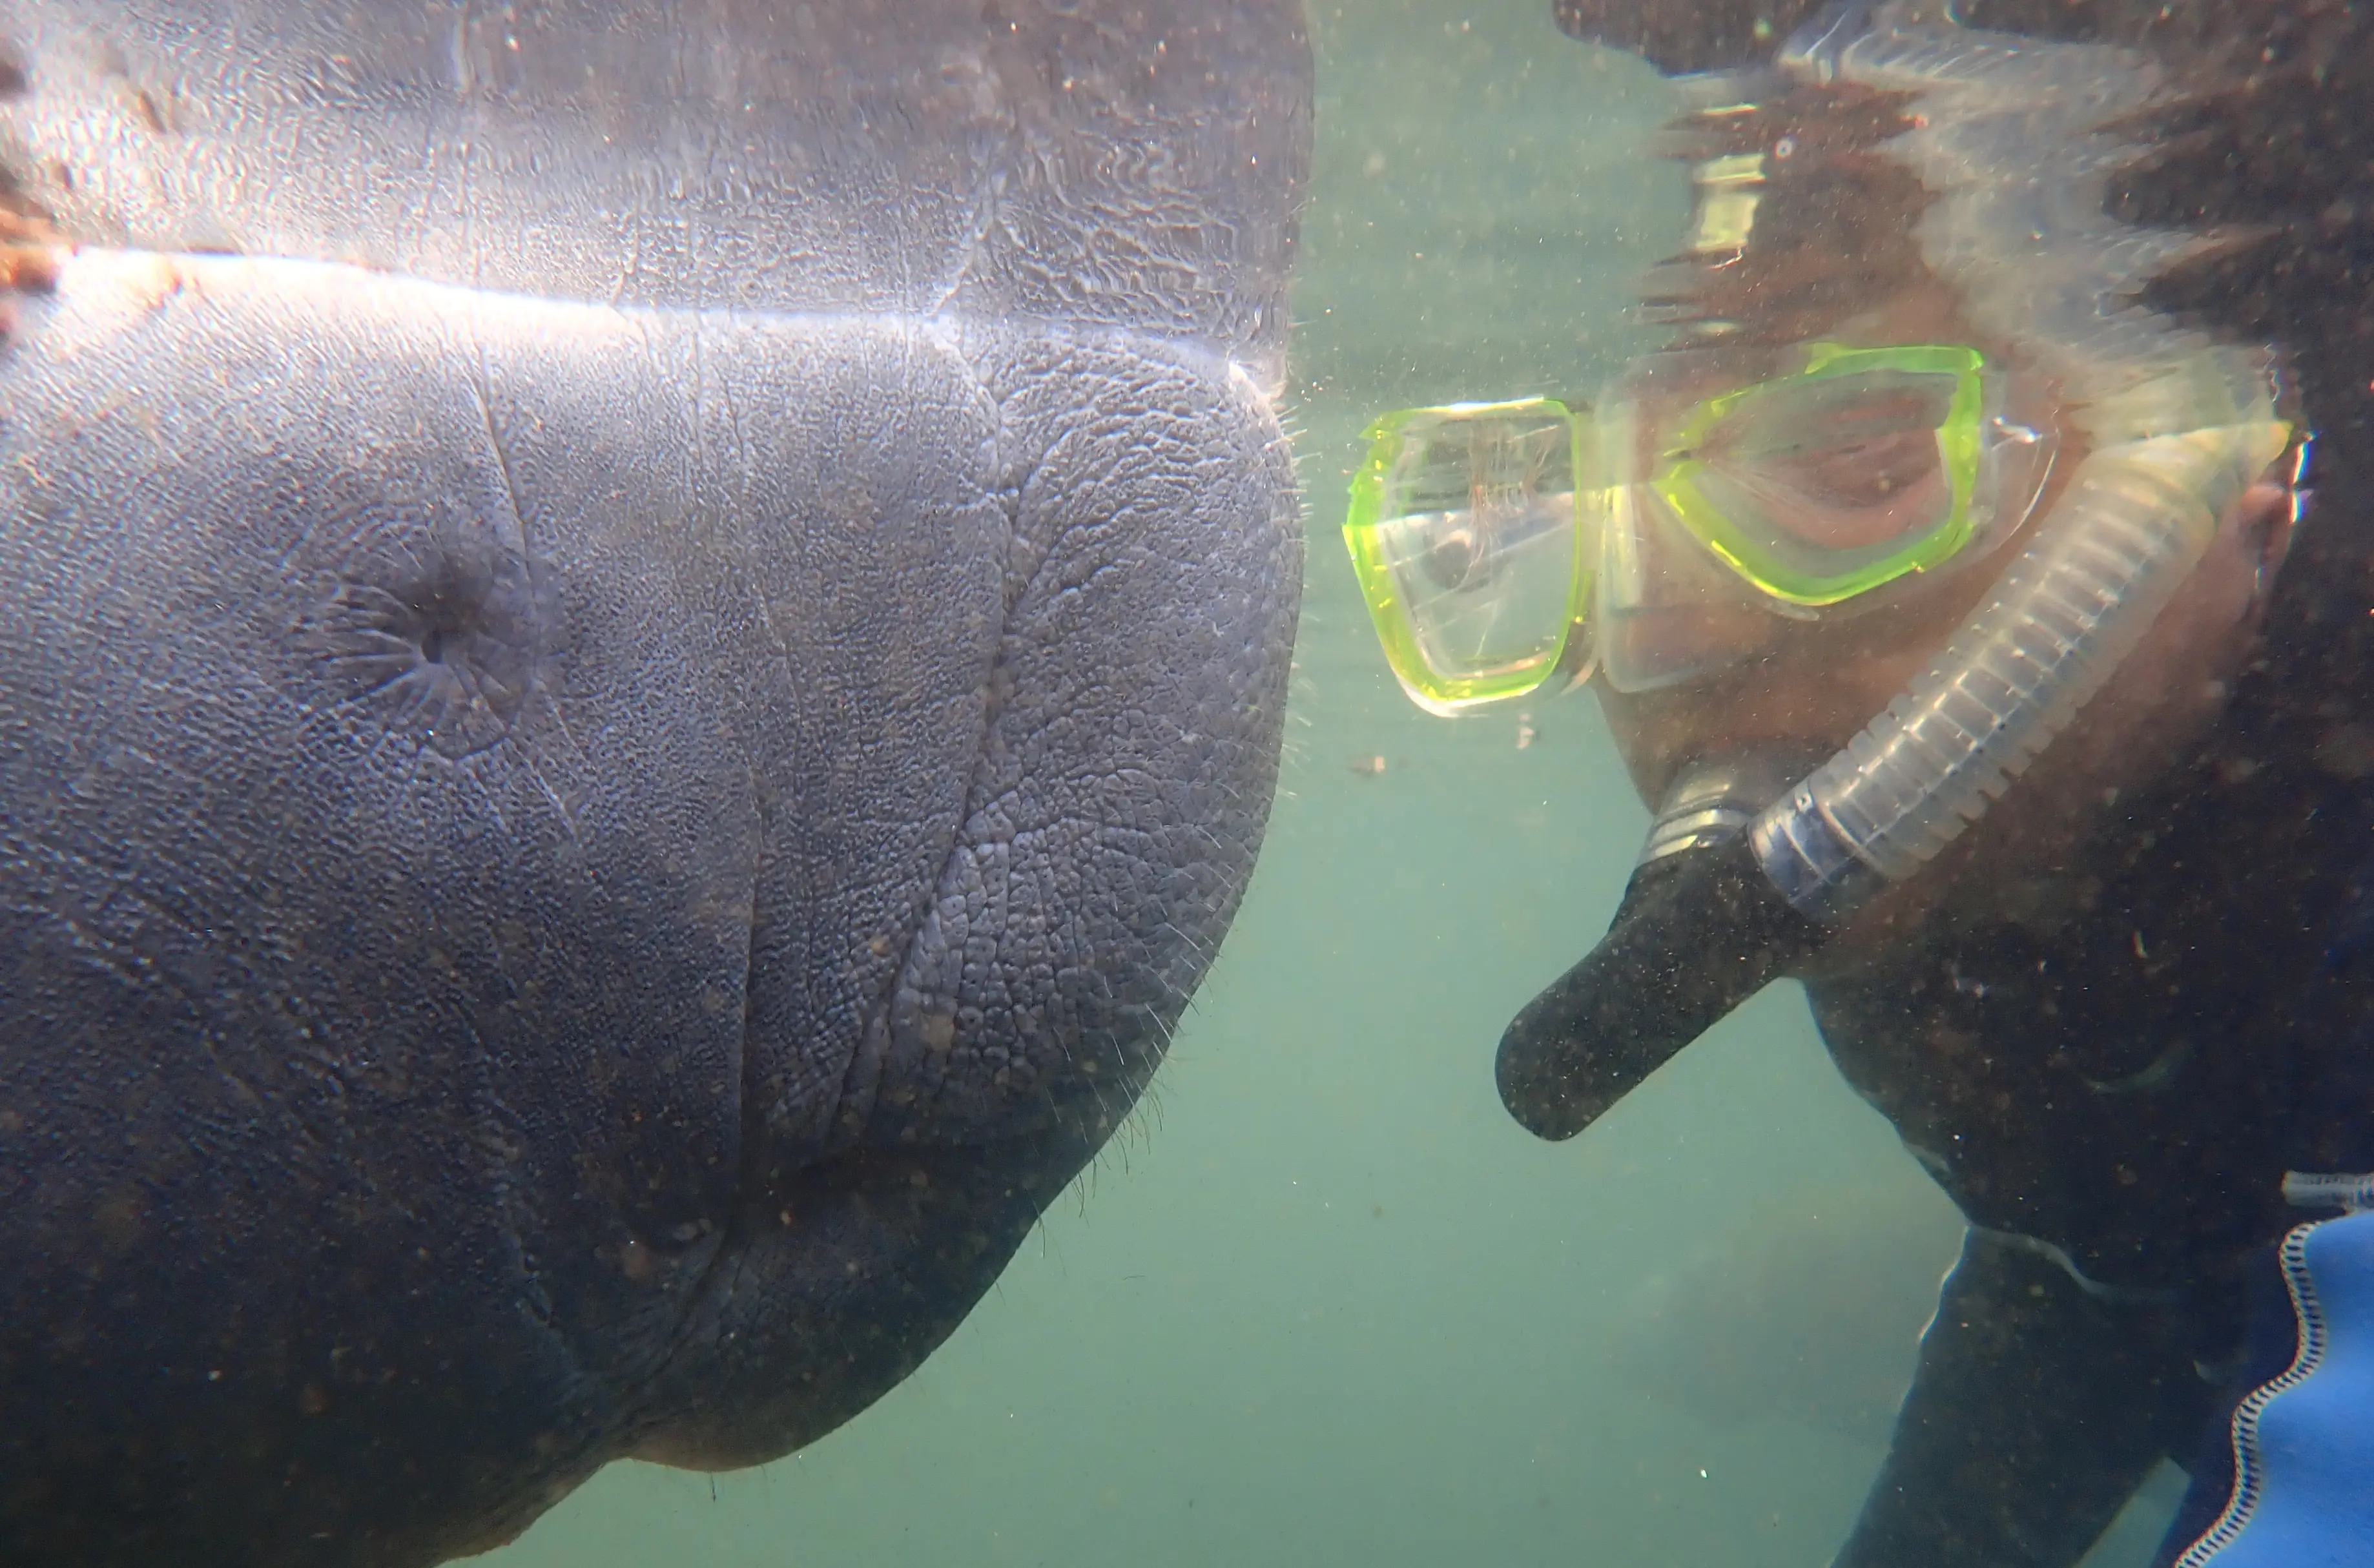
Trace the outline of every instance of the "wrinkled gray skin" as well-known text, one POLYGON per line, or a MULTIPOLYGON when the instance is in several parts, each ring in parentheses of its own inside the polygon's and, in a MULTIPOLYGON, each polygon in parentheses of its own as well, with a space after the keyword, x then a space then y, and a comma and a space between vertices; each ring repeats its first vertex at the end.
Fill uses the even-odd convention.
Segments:
POLYGON ((1271 404, 1309 113, 1308 53, 1291 0, 458 3, 454 0, 0 0, 0 210, 47 217, 76 247, 52 288, 18 291, 0 354, 0 1562, 416 1564, 499 1541, 612 1457, 740 1466, 809 1441, 880 1395, 944 1338, 1144 1086, 1245 884, 1271 793, 1300 566, 1291 470, 1271 404))

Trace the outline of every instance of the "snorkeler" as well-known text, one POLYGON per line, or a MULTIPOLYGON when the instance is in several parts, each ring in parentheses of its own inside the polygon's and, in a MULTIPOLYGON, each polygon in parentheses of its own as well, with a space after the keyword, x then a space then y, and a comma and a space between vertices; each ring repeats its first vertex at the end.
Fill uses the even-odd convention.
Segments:
POLYGON ((2374 24, 2334 11, 2107 4, 1831 6, 1569 0, 1560 23, 1688 72, 1695 108, 1671 133, 1698 189, 1686 248, 1648 291, 1680 341, 1630 367, 1588 409, 1545 398, 1405 411, 1373 425, 1346 535, 1390 664, 1414 700, 1440 713, 1588 682, 1656 819, 1607 937, 1510 1024, 1498 1063, 1508 1108, 1543 1137, 1570 1137, 1769 980, 1801 978, 1835 1062, 1955 1199, 1971 1227, 1843 1565, 2074 1564, 2157 1463, 2173 1457, 2196 1482, 2166 1550, 2191 1564, 2311 1561, 2363 1526, 2320 1508, 2304 1450, 2361 1465, 2353 1507, 2374 1502, 2365 1436, 2316 1426, 2368 1381, 2340 1326, 2354 1302, 2374 1333, 2374 737, 2368 518, 2346 506, 2374 454, 2363 348, 2373 342, 2374 190, 2359 220, 2333 181, 2368 178, 2367 148, 2288 190, 2235 177, 2283 136, 2343 136, 2313 103, 2374 87, 2374 24), (2303 528, 2311 479, 2332 496, 2303 528))

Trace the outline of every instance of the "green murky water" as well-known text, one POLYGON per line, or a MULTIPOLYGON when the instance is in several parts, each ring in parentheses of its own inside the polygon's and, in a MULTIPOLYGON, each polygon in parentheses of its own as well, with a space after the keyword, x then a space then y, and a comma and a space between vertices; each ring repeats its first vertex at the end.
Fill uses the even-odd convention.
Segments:
MULTIPOLYGON (((509 1568, 642 1564, 1397 1564, 1818 1565, 1845 1533, 1873 1469, 1957 1221, 1881 1121, 1836 1080, 1794 991, 1776 989, 1732 1019, 1573 1145, 1540 1145, 1505 1117, 1490 1080, 1491 1049, 1511 1012, 1591 945, 1612 914, 1645 821, 1588 700, 1451 724, 1409 708, 1377 658, 1336 534, 1354 433, 1369 412, 1431 399, 1588 390, 1639 340, 1622 314, 1632 277, 1679 229, 1684 182, 1643 148, 1668 100, 1643 66, 1564 41, 1541 0, 1476 6, 1320 5, 1320 108, 1292 399, 1309 513, 1309 578, 1283 784, 1257 880, 1148 1102, 940 1353, 875 1408, 799 1456, 718 1479, 618 1464, 488 1562, 509 1568)), ((2097 1564, 2139 1562, 2157 1532, 2145 1508, 2097 1553, 2097 1564)))

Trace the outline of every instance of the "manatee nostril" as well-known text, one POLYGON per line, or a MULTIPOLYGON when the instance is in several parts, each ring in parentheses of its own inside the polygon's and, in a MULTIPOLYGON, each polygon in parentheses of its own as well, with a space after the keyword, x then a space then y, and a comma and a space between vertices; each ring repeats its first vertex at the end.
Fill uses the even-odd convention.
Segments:
POLYGON ((407 632, 424 664, 441 665, 465 658, 476 623, 481 620, 493 586, 484 574, 463 573, 458 581, 452 575, 428 585, 428 591, 407 595, 405 607, 412 623, 407 632))
POLYGON ((498 538, 444 530, 426 540, 409 529, 394 529, 395 537, 370 538, 334 572, 326 602, 311 617, 300 635, 349 706, 370 715, 377 725, 452 758, 480 751, 502 740, 523 707, 549 634, 551 600, 521 551, 498 538))

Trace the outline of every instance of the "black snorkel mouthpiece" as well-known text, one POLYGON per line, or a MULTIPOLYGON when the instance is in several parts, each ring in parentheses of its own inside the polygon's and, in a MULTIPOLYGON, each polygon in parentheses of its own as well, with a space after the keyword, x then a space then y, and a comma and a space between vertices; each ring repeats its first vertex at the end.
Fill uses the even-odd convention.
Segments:
POLYGON ((1764 754, 1688 769, 1667 796, 1609 931, 1591 953, 1522 1010, 1502 1036, 1495 1072, 1503 1104, 1520 1124, 1546 1140, 1569 1138, 1584 1129, 1665 1062, 1775 979, 1788 974, 1820 949, 1831 928, 1792 904, 1761 862, 1747 829, 1758 811, 1804 772, 1804 759, 1764 754))

